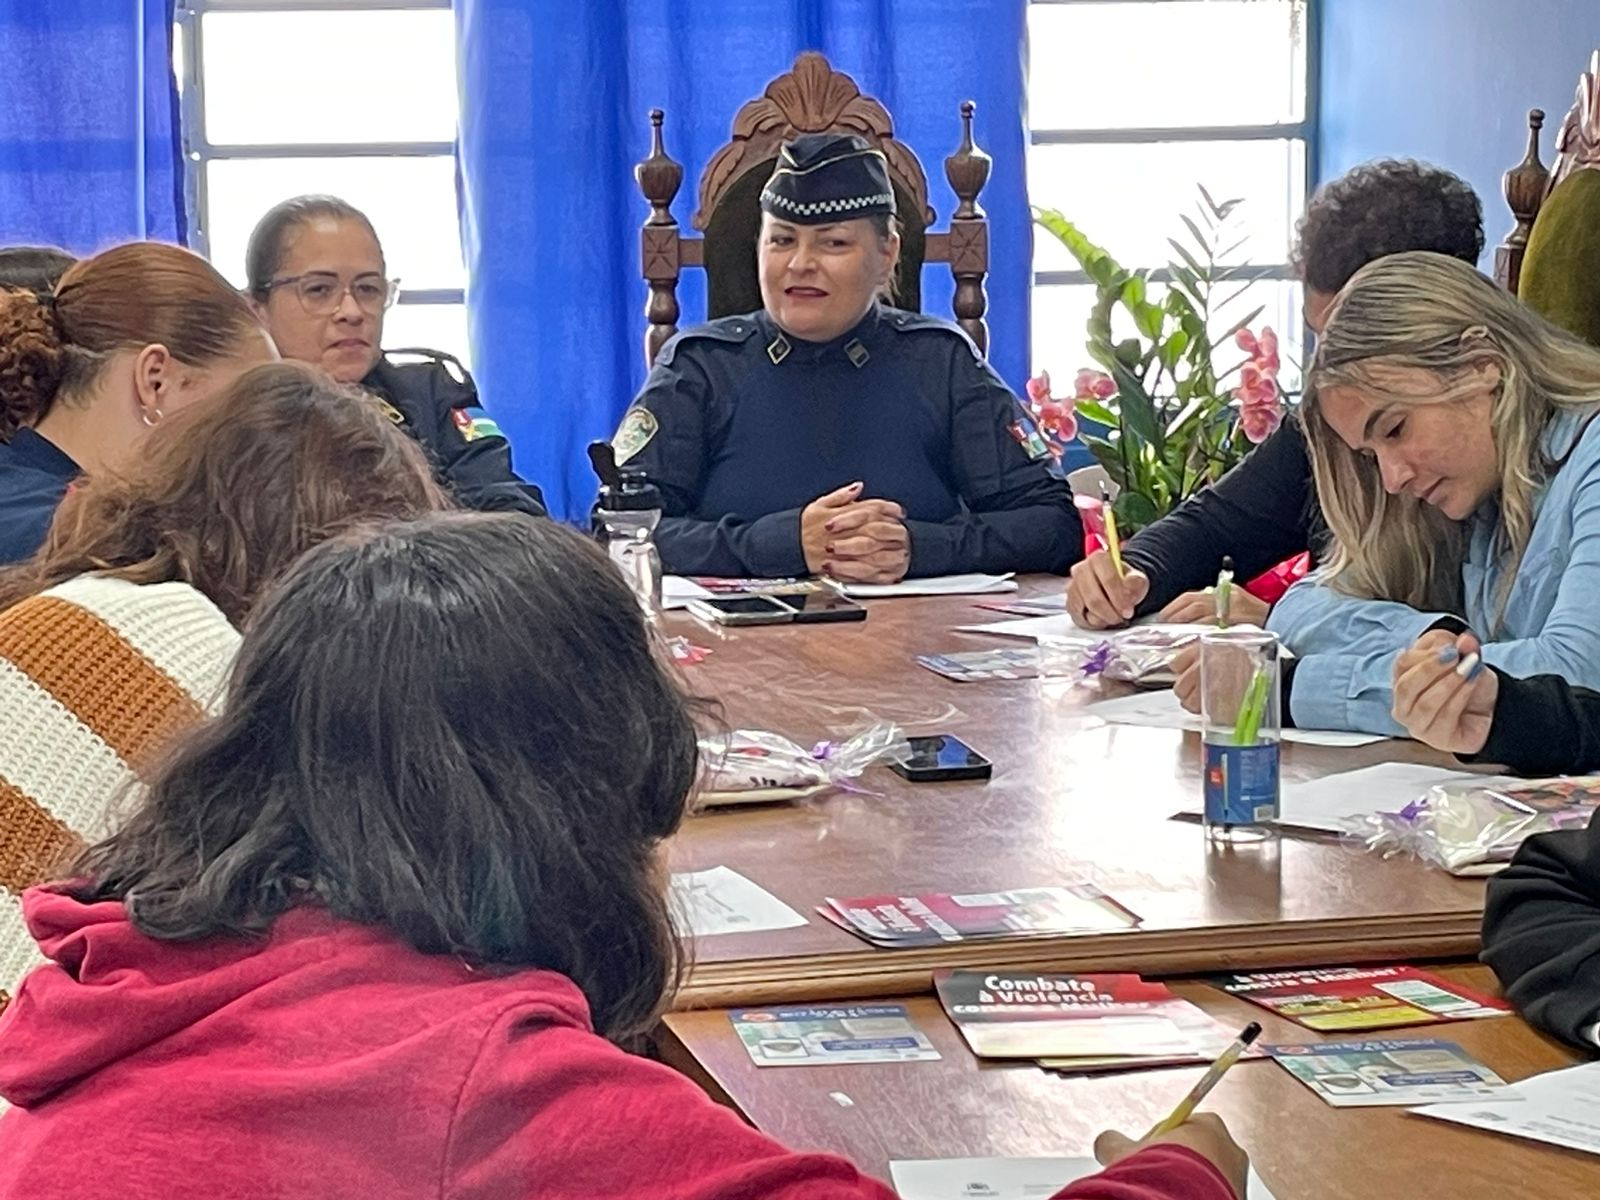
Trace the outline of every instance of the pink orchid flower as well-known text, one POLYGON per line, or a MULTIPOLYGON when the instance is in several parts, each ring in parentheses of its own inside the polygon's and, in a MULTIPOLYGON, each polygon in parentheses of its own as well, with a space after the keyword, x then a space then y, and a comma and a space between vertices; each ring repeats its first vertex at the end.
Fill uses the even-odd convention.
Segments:
POLYGON ((1102 372, 1086 368, 1078 370, 1075 382, 1075 398, 1105 400, 1116 394, 1117 386, 1110 376, 1102 372))
POLYGON ((1025 386, 1028 399, 1031 404, 1038 404, 1050 399, 1051 385, 1048 371, 1041 371, 1038 375, 1029 379, 1025 386))
POLYGON ((1047 371, 1027 380, 1026 389, 1030 411, 1040 428, 1051 442, 1052 453, 1059 457, 1065 443, 1076 437, 1078 428, 1073 397, 1053 397, 1050 393, 1050 381, 1047 371))
POLYGON ((1265 404, 1246 403, 1240 408, 1240 425, 1247 439, 1254 445, 1258 445, 1266 440, 1281 424, 1284 415, 1281 403, 1265 404))
POLYGON ((1259 339, 1247 328, 1240 329, 1235 336, 1235 342, 1261 370, 1275 377, 1280 368, 1279 347, 1277 335, 1270 326, 1264 326, 1259 339))

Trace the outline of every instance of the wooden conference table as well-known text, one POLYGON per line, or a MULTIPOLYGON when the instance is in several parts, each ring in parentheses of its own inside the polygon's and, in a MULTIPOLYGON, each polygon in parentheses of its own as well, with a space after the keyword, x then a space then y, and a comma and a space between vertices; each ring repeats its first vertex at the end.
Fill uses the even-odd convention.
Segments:
MULTIPOLYGON (((762 1130, 792 1147, 841 1153, 868 1172, 884 1179, 894 1158, 1087 1156, 1100 1129, 1117 1128, 1136 1135, 1164 1116, 1199 1076, 1201 1068, 1163 1069, 1113 1075, 1062 1077, 1029 1064, 984 1063, 972 1056, 932 995, 908 1000, 909 1013, 941 1053, 940 1061, 869 1065, 757 1068, 735 1035, 724 1010, 670 1014, 659 1042, 663 1057, 762 1130)), ((1475 1130, 1409 1114, 1400 1108, 1333 1109, 1269 1060, 1236 1065, 1204 1104, 1223 1117, 1279 1200, 1565 1200, 1600 1196, 1600 1157, 1475 1130)), ((1354 1036, 1435 1037, 1453 1041, 1511 1082, 1573 1063, 1571 1053, 1512 1016, 1354 1036)), ((1325 1038, 1200 984, 1178 984, 1173 989, 1232 1027, 1260 1019, 1268 1041, 1304 1043, 1325 1038)), ((1442 973, 1492 992, 1493 980, 1486 967, 1444 967, 1442 973)))
MULTIPOLYGON (((909 733, 957 734, 995 763, 989 783, 911 784, 876 766, 859 782, 874 795, 837 792, 795 805, 714 811, 690 818, 669 850, 675 872, 728 865, 810 918, 804 928, 700 938, 683 1007, 754 1004, 923 992, 937 967, 1022 967, 1041 970, 1125 970, 1157 975, 1218 969, 1470 957, 1476 953, 1484 884, 1326 840, 1287 838, 1247 849, 1209 849, 1197 825, 1168 819, 1200 797, 1198 736, 1177 731, 1106 725, 1084 714, 1084 705, 1104 694, 1057 679, 957 683, 916 665, 914 655, 1026 644, 954 631, 957 625, 1006 619, 976 607, 977 597, 873 601, 865 623, 730 630, 724 639, 681 613, 667 616, 667 631, 713 649, 710 658, 686 671, 692 687, 720 701, 728 726, 772 729, 805 744, 845 735, 872 719, 893 720, 909 733), (1093 882, 1143 919, 1135 930, 1076 937, 881 952, 823 921, 813 910, 825 897, 995 890, 1079 882, 1093 882)), ((1450 762, 1410 742, 1384 742, 1352 750, 1285 745, 1284 779, 1305 779, 1387 760, 1450 762)), ((1061 580, 1027 580, 1022 594, 1056 594, 1061 580)))

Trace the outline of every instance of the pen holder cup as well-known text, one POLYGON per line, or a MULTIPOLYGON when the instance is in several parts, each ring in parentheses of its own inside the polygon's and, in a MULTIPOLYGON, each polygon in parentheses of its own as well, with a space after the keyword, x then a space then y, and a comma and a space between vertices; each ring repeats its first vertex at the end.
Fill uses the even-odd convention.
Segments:
POLYGON ((1200 637, 1200 653, 1203 749, 1204 824, 1209 838, 1230 842, 1260 841, 1272 835, 1279 810, 1280 706, 1279 644, 1275 635, 1258 629, 1211 630, 1200 637))

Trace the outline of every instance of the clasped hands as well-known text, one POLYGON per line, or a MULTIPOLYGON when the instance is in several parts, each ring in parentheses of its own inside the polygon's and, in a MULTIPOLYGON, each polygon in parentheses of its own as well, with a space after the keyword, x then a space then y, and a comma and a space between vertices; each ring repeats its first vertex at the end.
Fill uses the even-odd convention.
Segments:
POLYGON ((820 497, 801 510, 800 539, 808 572, 845 582, 879 584, 900 582, 909 568, 910 540, 903 507, 892 501, 860 498, 865 484, 856 482, 820 497))

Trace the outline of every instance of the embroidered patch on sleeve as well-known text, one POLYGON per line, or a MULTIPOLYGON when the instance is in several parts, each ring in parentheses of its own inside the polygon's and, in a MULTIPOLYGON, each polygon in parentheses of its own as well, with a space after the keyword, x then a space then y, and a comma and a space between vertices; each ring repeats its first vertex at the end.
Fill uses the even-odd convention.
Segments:
POLYGON ((644 449, 657 434, 659 427, 656 417, 647 409, 636 407, 628 411, 612 440, 617 465, 624 465, 644 449))
POLYGON ((485 437, 503 437, 504 435, 494 420, 481 408, 471 407, 451 409, 452 420, 466 441, 470 442, 485 437))
POLYGON ((1037 428, 1019 421, 1010 426, 1011 433, 1027 453, 1031 460, 1038 461, 1051 457, 1049 446, 1037 428))

